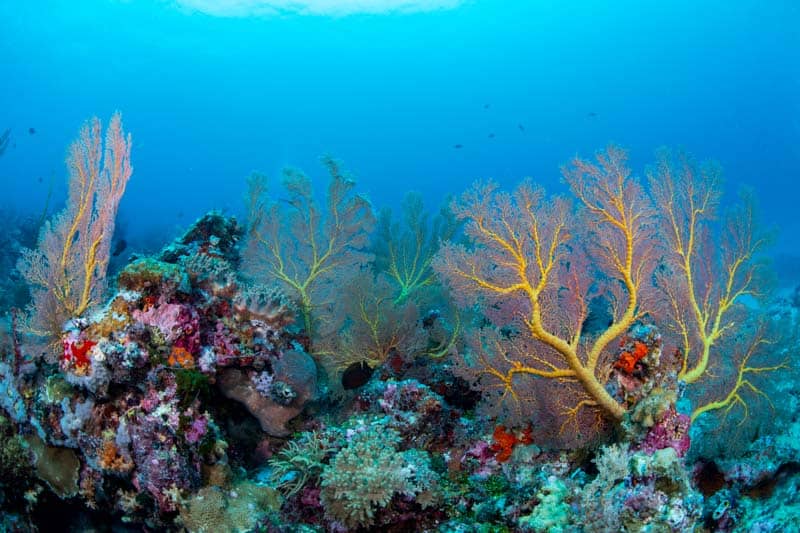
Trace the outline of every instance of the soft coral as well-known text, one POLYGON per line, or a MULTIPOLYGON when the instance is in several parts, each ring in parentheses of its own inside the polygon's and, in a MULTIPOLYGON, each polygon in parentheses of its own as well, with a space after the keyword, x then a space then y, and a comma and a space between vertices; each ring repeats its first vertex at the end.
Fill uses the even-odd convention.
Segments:
POLYGON ((86 373, 90 367, 91 361, 89 354, 90 350, 98 343, 87 339, 78 338, 76 339, 67 337, 63 341, 62 367, 73 370, 77 374, 81 375, 86 373))
POLYGON ((640 341, 635 341, 634 344, 633 349, 629 351, 623 351, 614 365, 617 368, 622 370, 629 375, 633 373, 637 363, 646 356, 649 350, 647 345, 640 341))
POLYGON ((532 435, 532 429, 529 427, 523 430, 519 436, 512 431, 507 431, 504 425, 498 425, 495 429, 493 435, 493 442, 489 448, 496 454, 495 456, 498 462, 506 462, 511 456, 513 449, 516 444, 532 444, 533 440, 532 435))

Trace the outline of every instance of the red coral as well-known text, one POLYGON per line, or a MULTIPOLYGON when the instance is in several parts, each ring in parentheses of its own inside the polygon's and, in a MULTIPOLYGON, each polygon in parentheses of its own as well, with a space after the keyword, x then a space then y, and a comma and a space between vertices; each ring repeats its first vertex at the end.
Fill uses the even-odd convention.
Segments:
POLYGON ((86 373, 90 367, 91 361, 90 357, 88 353, 97 343, 87 339, 82 339, 64 338, 63 343, 64 350, 61 361, 62 366, 65 370, 69 369, 73 370, 77 374, 82 375, 86 373))
POLYGON ((151 308, 157 303, 157 297, 153 295, 149 295, 144 297, 143 302, 143 307, 142 312, 146 312, 151 308))
POLYGON ((632 374, 637 363, 646 356, 649 350, 646 344, 645 344, 640 341, 635 341, 633 349, 630 351, 623 351, 614 365, 614 367, 620 369, 628 374, 632 374))
POLYGON ((528 426, 522 432, 521 437, 519 437, 518 442, 522 444, 529 445, 533 443, 532 427, 528 426))
POLYGON ((495 453, 495 457, 498 462, 506 462, 511 456, 513 449, 516 444, 521 444, 528 445, 533 443, 532 430, 530 426, 518 433, 511 431, 507 431, 504 425, 498 425, 495 429, 493 435, 493 442, 490 446, 490 450, 495 453))
POLYGON ((516 436, 511 432, 506 431, 505 425, 498 425, 495 429, 493 435, 493 442, 490 448, 494 453, 495 451, 497 461, 504 462, 508 460, 513 452, 513 448, 517 441, 516 436))

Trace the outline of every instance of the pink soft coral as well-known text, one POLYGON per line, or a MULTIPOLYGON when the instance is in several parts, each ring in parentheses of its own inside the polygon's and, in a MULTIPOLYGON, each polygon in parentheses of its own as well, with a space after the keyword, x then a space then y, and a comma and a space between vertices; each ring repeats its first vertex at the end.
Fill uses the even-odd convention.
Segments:
POLYGON ((678 413, 673 406, 665 411, 657 424, 651 428, 642 444, 642 450, 648 453, 653 453, 658 450, 670 447, 676 450, 678 456, 683 457, 689 449, 690 445, 689 429, 690 425, 690 417, 684 414, 678 413))

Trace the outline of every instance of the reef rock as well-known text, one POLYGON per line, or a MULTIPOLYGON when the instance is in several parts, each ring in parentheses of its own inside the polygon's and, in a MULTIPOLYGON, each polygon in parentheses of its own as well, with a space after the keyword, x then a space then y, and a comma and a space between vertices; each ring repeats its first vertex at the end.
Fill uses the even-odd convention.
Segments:
POLYGON ((285 426, 289 421, 301 413, 305 403, 314 397, 316 390, 316 367, 312 358, 304 352, 297 350, 287 350, 275 362, 271 385, 266 389, 254 378, 255 374, 234 368, 225 369, 217 378, 217 383, 222 393, 228 398, 241 402, 252 415, 257 418, 263 431, 272 436, 285 436, 291 433, 285 426))

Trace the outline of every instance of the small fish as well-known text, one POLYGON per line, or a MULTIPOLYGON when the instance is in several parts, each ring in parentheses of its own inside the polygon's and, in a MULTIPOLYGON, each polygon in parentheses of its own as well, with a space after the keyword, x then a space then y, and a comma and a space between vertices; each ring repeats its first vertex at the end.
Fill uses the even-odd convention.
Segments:
POLYGON ((490 108, 490 104, 488 103, 487 103, 483 105, 483 109, 488 109, 490 108))
POLYGON ((125 239, 121 239, 117 241, 111 256, 118 257, 126 248, 127 247, 127 243, 125 239))
MULTIPOLYGON (((8 146, 9 140, 10 140, 11 130, 7 128, 0 136, 0 156, 4 153, 8 146)), ((15 148, 15 143, 11 146, 15 148)))
POLYGON ((32 127, 31 126, 28 130, 28 131, 30 135, 34 135, 36 133, 36 129, 32 127))
POLYGON ((37 179, 38 183, 43 183, 43 179, 40 175, 37 179))
POLYGON ((495 138, 495 134, 493 133, 489 133, 488 136, 488 138, 492 139, 495 138))
POLYGON ((518 127, 521 132, 524 132, 525 130, 525 129, 524 125, 520 123, 519 125, 518 123, 518 127))
POLYGON ((374 371, 374 369, 370 367, 366 361, 360 361, 352 364, 346 368, 342 375, 341 382, 344 389, 349 390, 359 388, 368 382, 374 371))
POLYGON ((454 150, 455 149, 459 149, 463 148, 463 145, 461 144, 457 144, 453 145, 454 150))
POLYGON ((441 315, 441 312, 437 309, 430 309, 422 319, 422 324, 424 329, 430 329, 441 315))
POLYGON ((586 115, 589 117, 593 118, 598 116, 599 115, 595 112, 590 112, 586 115))

